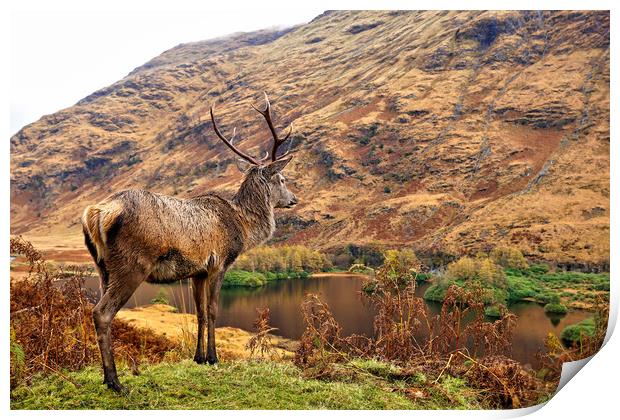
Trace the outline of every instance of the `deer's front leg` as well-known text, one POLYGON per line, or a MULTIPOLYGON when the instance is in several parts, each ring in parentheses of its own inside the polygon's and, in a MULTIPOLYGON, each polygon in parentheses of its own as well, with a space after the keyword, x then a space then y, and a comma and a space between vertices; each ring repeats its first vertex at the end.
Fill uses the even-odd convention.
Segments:
POLYGON ((225 272, 224 270, 213 277, 209 283, 208 310, 208 331, 207 354, 207 360, 209 364, 214 364, 218 362, 215 341, 215 324, 217 316, 218 308, 219 295, 225 272))
POLYGON ((200 364, 206 363, 206 360, 204 348, 204 331, 207 318, 207 301, 206 292, 207 278, 203 276, 192 278, 193 286, 193 294, 196 306, 197 322, 198 326, 197 333, 197 344, 194 361, 200 364))

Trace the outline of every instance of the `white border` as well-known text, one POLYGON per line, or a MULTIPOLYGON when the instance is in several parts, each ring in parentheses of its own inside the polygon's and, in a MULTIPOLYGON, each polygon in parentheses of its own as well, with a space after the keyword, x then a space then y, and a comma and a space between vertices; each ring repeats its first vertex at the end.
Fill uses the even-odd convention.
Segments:
MULTIPOLYGON (((543 408, 531 414, 532 418, 562 417, 567 418, 608 418, 618 408, 617 381, 620 376, 618 357, 620 345, 617 335, 611 335, 618 316, 618 299, 617 282, 613 277, 618 271, 618 240, 617 229, 611 224, 611 265, 612 279, 610 325, 607 344, 582 370, 576 378, 572 380, 543 408)), ((108 0, 104 2, 87 2, 75 0, 36 1, 30 0, 14 1, 9 5, 2 1, 0 12, 0 27, 3 32, 2 43, 5 57, 9 56, 9 10, 135 10, 202 10, 209 9, 249 11, 260 8, 290 8, 292 2, 274 1, 249 2, 234 0, 228 0, 223 4, 218 2, 216 6, 203 1, 177 0, 173 2, 158 0, 108 0)), ((438 0, 430 2, 394 1, 373 2, 368 0, 346 1, 334 1, 314 0, 311 6, 327 9, 462 9, 466 6, 473 9, 596 9, 611 10, 611 26, 616 29, 615 4, 610 1, 517 1, 477 1, 463 2, 438 0)), ((334 414, 342 418, 388 416, 396 418, 423 416, 449 418, 495 418, 520 416, 538 408, 509 411, 472 411, 460 412, 390 411, 379 412, 341 411, 336 414, 311 411, 257 411, 251 413, 226 411, 225 416, 234 418, 248 415, 258 419, 285 416, 290 419, 309 418, 334 414)), ((109 416, 110 412, 92 411, 87 413, 62 411, 42 412, 15 411, 7 413, 9 406, 9 359, 8 355, 9 285, 8 276, 3 279, 2 298, 5 303, 2 312, 3 321, 2 338, 2 408, 4 413, 17 418, 48 417, 75 418, 87 415, 96 418, 109 416)), ((4 250, 1 257, 8 275, 9 191, 9 150, 0 155, 0 167, 5 178, 2 184, 3 201, 2 212, 5 222, 0 225, 5 239, 1 246, 4 250)), ((611 138, 617 141, 614 120, 615 111, 614 99, 618 98, 616 77, 617 59, 612 47, 611 59, 612 63, 611 138)), ((9 149, 8 110, 8 95, 4 94, 2 104, 2 110, 5 116, 0 126, 2 130, 5 148, 9 149)), ((168 413, 160 411, 146 413, 136 411, 132 412, 115 412, 113 416, 134 417, 147 415, 151 418, 164 418, 168 413)), ((618 173, 612 163, 611 182, 611 198, 618 197, 618 173)), ((1 66, 3 92, 8 92, 7 66, 1 66)), ((179 412, 179 416, 216 416, 220 413, 179 412)), ((618 220, 618 206, 611 202, 611 220, 618 220)), ((617 160, 618 148, 612 140, 611 145, 611 156, 617 160)), ((612 46, 616 45, 616 37, 612 31, 611 38, 612 46)))

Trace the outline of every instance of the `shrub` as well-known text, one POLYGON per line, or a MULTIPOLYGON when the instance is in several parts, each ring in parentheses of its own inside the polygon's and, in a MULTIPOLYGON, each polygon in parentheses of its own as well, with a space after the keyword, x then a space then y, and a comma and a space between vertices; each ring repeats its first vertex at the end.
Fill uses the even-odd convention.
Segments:
POLYGON ((424 299, 426 300, 438 302, 443 302, 445 298, 447 290, 449 286, 449 283, 444 281, 445 282, 439 282, 428 287, 424 294, 424 299))
POLYGON ((607 277, 607 282, 603 281, 592 285, 592 289, 596 291, 610 291, 610 283, 608 278, 607 277))
POLYGON ((502 288, 494 287, 485 287, 484 285, 480 285, 482 292, 482 296, 484 304, 505 304, 508 300, 508 296, 506 290, 502 288))
POLYGON ((544 311, 547 313, 561 314, 565 314, 568 312, 568 308, 564 305, 560 303, 549 303, 544 306, 544 311))
POLYGON ((369 280, 371 281, 364 282, 362 285, 362 291, 366 293, 371 294, 375 292, 377 288, 377 282, 374 280, 369 280))
MULTIPOLYGON (((447 282, 461 285, 467 288, 472 288, 477 287, 482 289, 482 297, 487 304, 504 303, 508 300, 508 294, 506 290, 506 277, 504 272, 501 267, 488 258, 477 258, 463 257, 458 260, 449 264, 443 279, 447 282)), ((441 296, 442 292, 440 288, 435 288, 427 294, 431 300, 436 300, 441 296)), ((448 289, 445 285, 442 289, 448 289)))
MULTIPOLYGON (((480 300, 480 289, 466 289, 450 284, 439 315, 430 316, 423 301, 415 296, 415 282, 409 282, 403 287, 401 281, 393 276, 393 271, 408 275, 401 267, 382 268, 377 271, 375 291, 369 298, 377 310, 373 323, 374 333, 369 337, 355 335, 343 336, 341 327, 334 318, 328 306, 315 295, 309 295, 301 306, 306 328, 295 356, 295 364, 304 370, 304 375, 316 378, 342 377, 342 369, 351 366, 356 373, 361 371, 366 375, 397 378, 409 387, 413 384, 430 389, 448 374, 461 376, 456 382, 467 380, 470 385, 480 389, 491 406, 516 408, 526 404, 535 403, 540 394, 539 384, 530 372, 522 368, 519 363, 502 356, 510 347, 515 324, 515 316, 499 308, 500 318, 491 323, 484 320, 484 306, 480 300), (471 343, 473 351, 465 350, 466 343, 471 343)), ((454 394, 452 388, 443 387, 443 393, 454 394)))
POLYGON ((546 264, 534 264, 529 267, 528 271, 533 274, 545 274, 549 272, 549 266, 546 264))
POLYGON ((528 268, 528 264, 521 251, 515 248, 509 247, 497 247, 492 250, 490 254, 490 258, 497 264, 505 268, 511 268, 522 269, 524 270, 528 268))
POLYGON ((507 278, 507 294, 508 300, 513 302, 525 299, 526 298, 531 298, 535 296, 537 292, 536 287, 531 279, 525 277, 519 276, 512 276, 508 275, 507 278))
POLYGON ((431 273, 417 272, 413 271, 412 274, 415 278, 417 281, 426 282, 427 282, 431 281, 432 277, 431 273))
POLYGON ((363 264, 353 264, 348 270, 348 272, 355 273, 367 274, 368 275, 374 274, 374 269, 368 267, 363 264))
POLYGON ((541 292, 534 295, 534 299, 539 302, 544 304, 553 303, 559 303, 559 297, 556 293, 548 291, 543 291, 545 292, 541 292))
POLYGON ((404 249, 402 250, 388 250, 384 252, 384 260, 383 264, 380 268, 385 274, 387 276, 398 281, 402 284, 405 284, 414 280, 416 272, 420 270, 421 264, 412 249, 404 249))
POLYGON ((491 305, 493 306, 487 306, 484 311, 484 314, 488 317, 496 318, 500 318, 501 316, 500 308, 496 305, 491 305))
POLYGON ((560 336, 563 341, 571 345, 579 344, 584 338, 593 336, 595 332, 596 324, 594 317, 591 317, 584 320, 579 323, 571 325, 565 327, 560 336))
POLYGON ((485 258, 477 261, 477 278, 481 281, 483 285, 488 286, 492 286, 504 288, 506 287, 506 278, 501 266, 495 264, 491 259, 485 258))
POLYGON ((472 280, 476 278, 477 272, 476 264, 474 259, 467 257, 463 257, 458 260, 449 264, 447 268, 446 277, 451 280, 472 280))
POLYGON ((157 295, 149 302, 152 304, 164 304, 168 305, 169 303, 168 297, 165 289, 161 287, 158 291, 157 295))
POLYGON ((266 277, 262 274, 257 272, 251 272, 240 270, 230 270, 225 274, 223 283, 222 284, 223 287, 259 287, 265 285, 267 281, 266 277))
POLYGON ((273 357, 277 354, 275 350, 271 335, 277 328, 272 327, 269 325, 270 319, 270 311, 268 307, 263 308, 257 308, 257 312, 258 316, 253 325, 254 326, 255 334, 250 339, 246 345, 246 347, 250 352, 251 357, 255 357, 255 354, 262 358, 266 356, 273 357))

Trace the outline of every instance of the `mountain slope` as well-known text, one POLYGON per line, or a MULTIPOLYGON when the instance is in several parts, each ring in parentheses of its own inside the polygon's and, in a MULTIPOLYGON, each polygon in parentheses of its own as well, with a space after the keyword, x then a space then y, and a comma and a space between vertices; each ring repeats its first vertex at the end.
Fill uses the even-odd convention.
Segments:
POLYGON ((606 268, 609 260, 609 12, 325 12, 307 24, 281 31, 263 31, 177 46, 129 74, 126 78, 26 127, 11 138, 11 230, 48 247, 81 248, 79 217, 84 206, 122 188, 143 188, 184 197, 215 189, 231 194, 241 181, 231 153, 213 134, 207 107, 216 100, 220 126, 229 134, 236 125, 241 147, 258 156, 268 144, 268 130, 250 104, 260 104, 262 90, 270 94, 278 127, 294 122, 293 144, 301 149, 286 173, 290 186, 303 201, 295 209, 278 212, 278 230, 274 239, 335 250, 350 244, 410 245, 427 254, 474 252, 502 242, 522 249, 532 258, 594 268, 606 268))

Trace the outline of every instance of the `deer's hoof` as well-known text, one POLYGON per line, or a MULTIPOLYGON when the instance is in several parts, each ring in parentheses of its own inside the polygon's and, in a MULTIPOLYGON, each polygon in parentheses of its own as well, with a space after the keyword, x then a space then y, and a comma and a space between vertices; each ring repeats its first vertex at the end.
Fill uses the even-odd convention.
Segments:
POLYGON ((107 387, 112 390, 119 394, 121 394, 125 395, 128 393, 128 389, 124 386, 120 384, 120 383, 117 378, 116 380, 108 381, 106 383, 107 387))
POLYGON ((213 365, 218 363, 219 362, 217 357, 212 357, 214 358, 208 358, 207 360, 210 365, 213 365))
POLYGON ((196 355, 193 360, 198 364, 204 364, 208 361, 207 360, 204 356, 200 356, 196 355))

